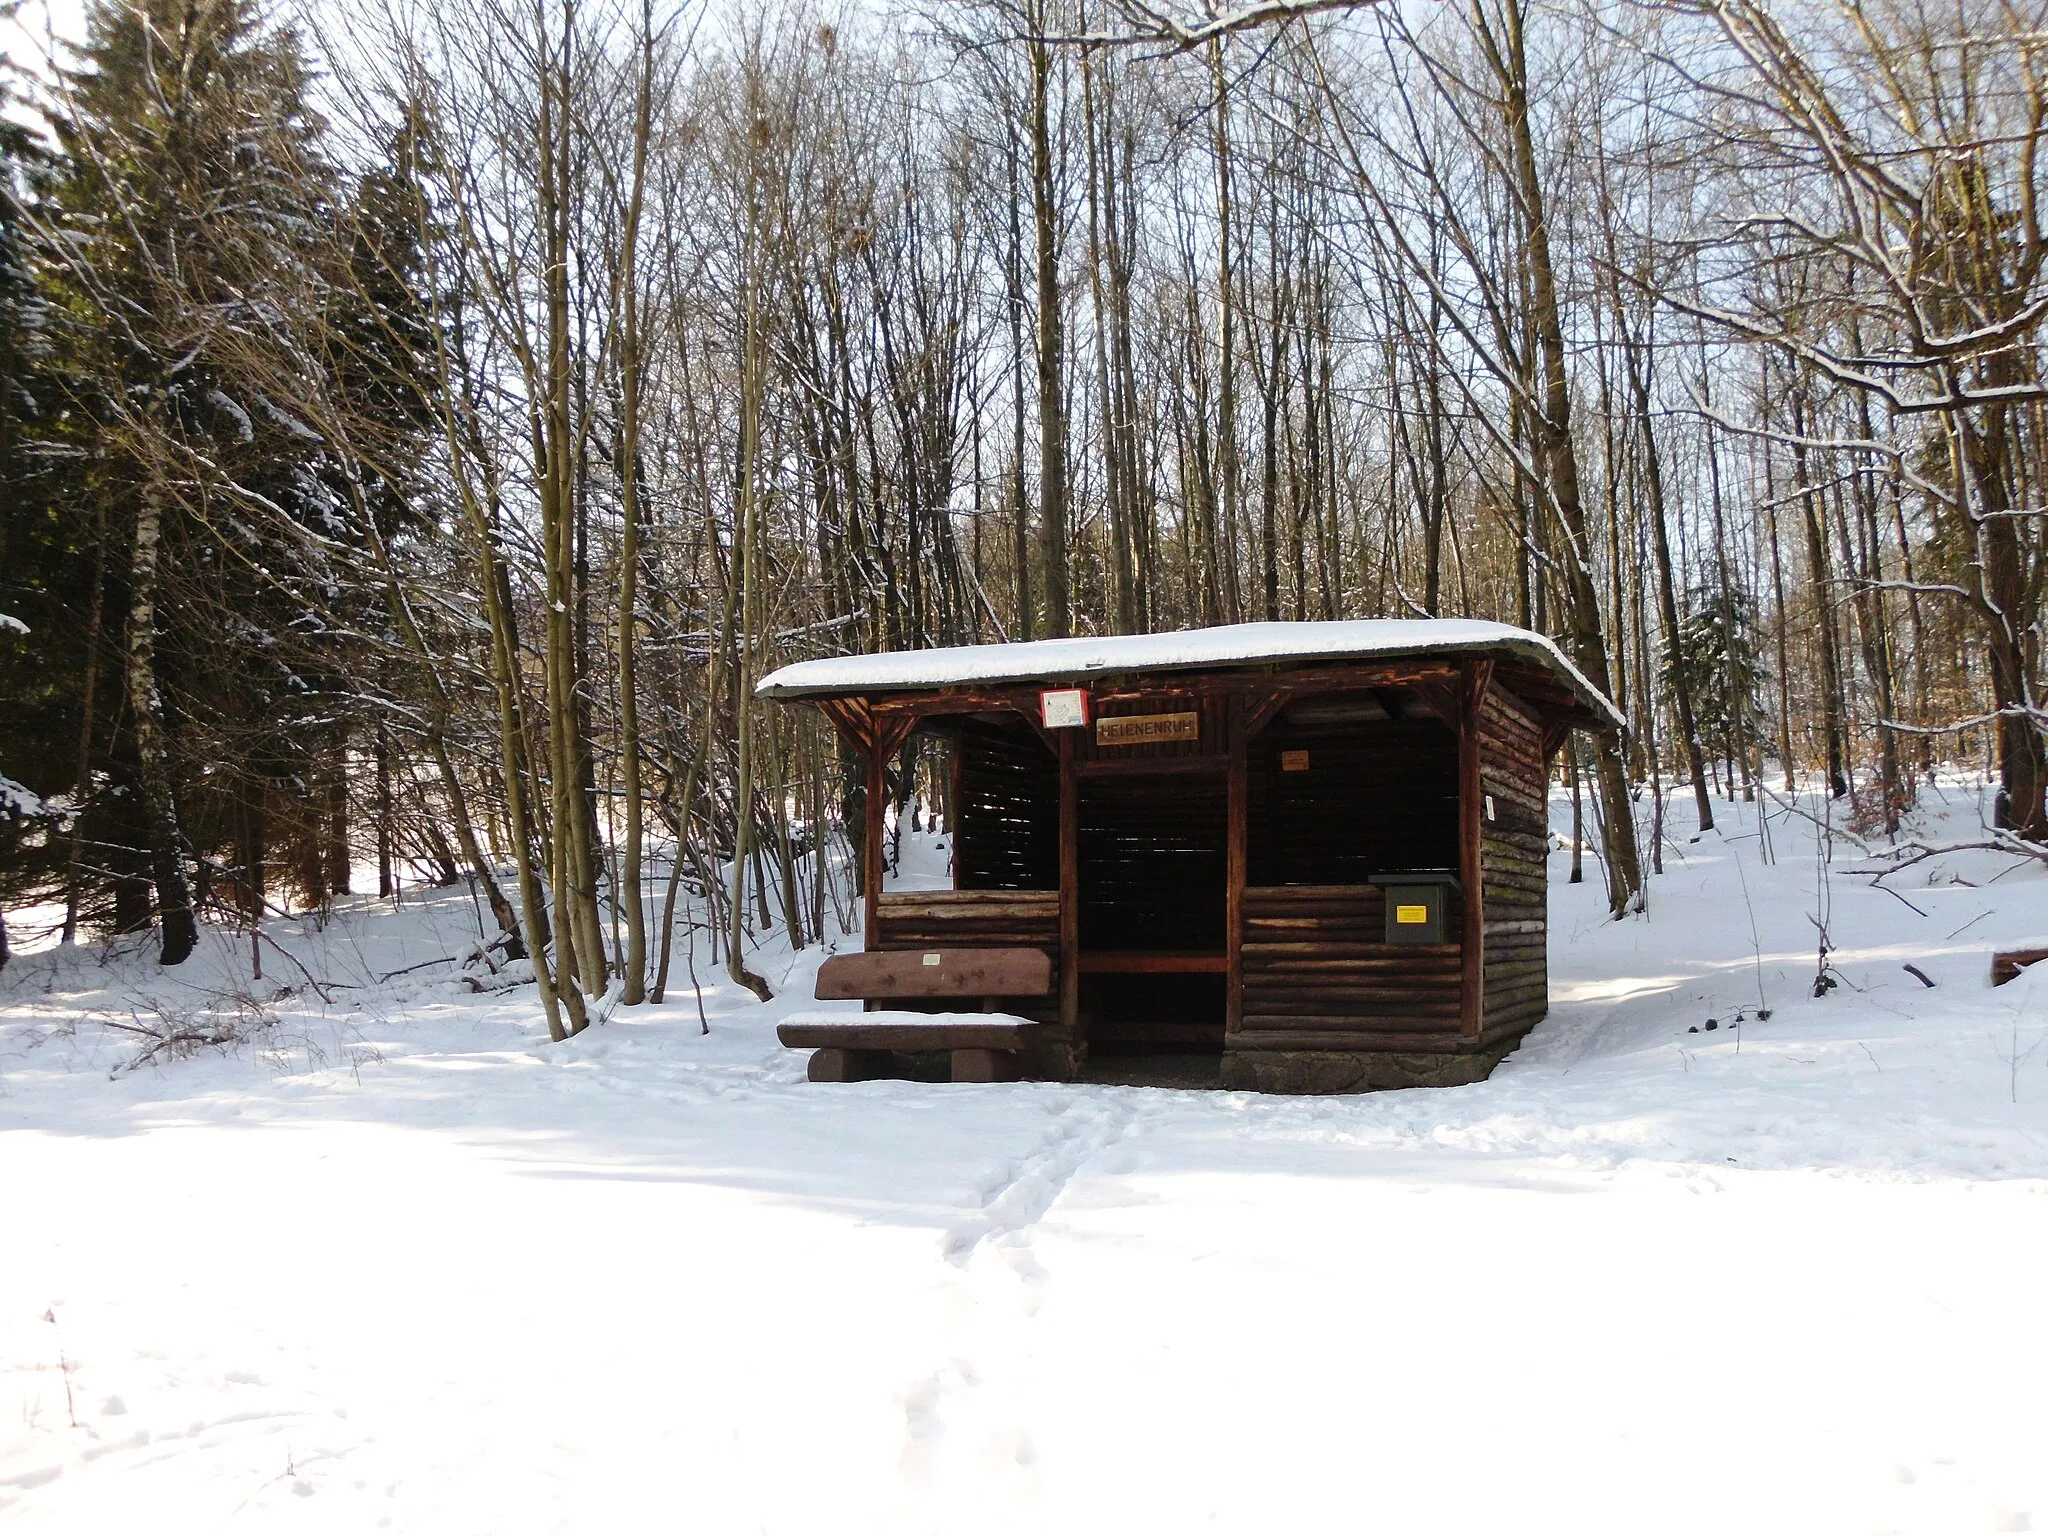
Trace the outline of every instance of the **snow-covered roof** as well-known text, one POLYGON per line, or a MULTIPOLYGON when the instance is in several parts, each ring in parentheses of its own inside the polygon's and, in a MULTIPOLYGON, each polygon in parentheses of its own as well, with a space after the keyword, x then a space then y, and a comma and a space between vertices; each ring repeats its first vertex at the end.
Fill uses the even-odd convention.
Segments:
POLYGON ((1461 619, 1380 619, 1351 621, 1251 623, 1148 635, 1087 637, 853 655, 794 663, 770 674, 757 685, 758 696, 781 699, 929 689, 976 684, 1067 681, 1102 675, 1287 662, 1501 653, 1537 663, 1555 675, 1596 715, 1617 727, 1625 723, 1613 704, 1594 688, 1546 635, 1489 621, 1461 619))

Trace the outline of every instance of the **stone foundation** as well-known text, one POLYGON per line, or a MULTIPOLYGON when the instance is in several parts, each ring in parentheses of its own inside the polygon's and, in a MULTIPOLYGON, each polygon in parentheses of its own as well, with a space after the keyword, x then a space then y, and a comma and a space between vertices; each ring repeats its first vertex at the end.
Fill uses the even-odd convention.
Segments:
POLYGON ((1340 1094, 1404 1088, 1461 1086, 1485 1080, 1514 1046, 1512 1042, 1472 1054, 1319 1051, 1227 1050, 1222 1061, 1222 1087, 1229 1089, 1279 1094, 1340 1094))
POLYGON ((1086 1047, 1065 1039, 1053 1038, 1041 1038, 1033 1060, 1029 1063, 1027 1075, 1050 1081, 1074 1081, 1079 1077, 1087 1055, 1086 1047))

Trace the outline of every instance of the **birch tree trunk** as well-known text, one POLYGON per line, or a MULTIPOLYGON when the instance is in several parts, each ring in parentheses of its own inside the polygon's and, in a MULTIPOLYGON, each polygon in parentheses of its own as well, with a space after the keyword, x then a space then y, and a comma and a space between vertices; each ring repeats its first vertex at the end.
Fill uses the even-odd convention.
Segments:
POLYGON ((160 964, 180 965, 196 948, 197 928, 191 888, 185 873, 179 817, 164 735, 162 702, 155 671, 156 607, 164 493, 153 469, 146 472, 139 496, 130 570, 130 609, 127 640, 127 691, 142 794, 149 832, 151 864, 160 933, 160 964))

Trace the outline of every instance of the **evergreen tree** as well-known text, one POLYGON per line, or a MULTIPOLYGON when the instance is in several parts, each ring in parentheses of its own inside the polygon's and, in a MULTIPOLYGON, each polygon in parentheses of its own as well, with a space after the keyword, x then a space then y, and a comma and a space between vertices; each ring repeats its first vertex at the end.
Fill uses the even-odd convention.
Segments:
MULTIPOLYGON (((6 59, 0 56, 0 697, 8 702, 0 711, 0 903, 46 896, 60 860, 52 834, 70 778, 64 745, 75 740, 81 684, 75 616, 88 610, 84 581, 91 569, 90 521, 58 511, 78 498, 75 460, 64 450, 53 368, 50 313, 38 289, 31 209, 51 168, 47 145, 10 110, 20 94, 6 59)), ((7 961, 7 934, 0 918, 0 967, 7 961)), ((15 8, 0 6, 0 20, 15 8)))
MULTIPOLYGON (((1714 758, 1734 763, 1744 743, 1760 740, 1768 727, 1761 699, 1765 674, 1752 598, 1739 588, 1725 591, 1717 584, 1705 584, 1690 592, 1690 613, 1681 626, 1676 658, 1694 699, 1695 719, 1704 750, 1714 758)), ((1660 680, 1668 690, 1673 686, 1672 663, 1668 658, 1660 669, 1660 680)))
MULTIPOLYGON (((112 788, 88 818, 118 888, 148 871, 167 965, 183 960, 197 938, 193 907, 220 861, 204 857, 225 841, 239 847, 243 886, 261 889, 265 786, 280 785, 302 803, 316 835, 326 812, 313 780, 320 753, 331 748, 344 662, 318 600, 335 587, 332 552, 320 531, 334 500, 319 475, 320 436, 292 412, 287 385, 299 354, 294 329, 330 255, 332 173, 319 152, 322 125, 307 105, 308 67, 294 32, 268 23, 247 0, 147 0, 90 6, 79 66, 64 73, 56 125, 64 158, 50 195, 62 237, 53 242, 49 280, 62 314, 68 380, 104 496, 112 571, 125 602, 124 719, 105 747, 112 788)), ((139 915, 115 893, 122 926, 139 915)))

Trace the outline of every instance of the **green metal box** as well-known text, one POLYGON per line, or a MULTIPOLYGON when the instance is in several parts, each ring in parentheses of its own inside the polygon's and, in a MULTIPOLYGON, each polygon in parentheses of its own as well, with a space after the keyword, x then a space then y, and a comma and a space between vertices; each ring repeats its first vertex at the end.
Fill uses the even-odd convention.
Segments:
POLYGON ((1385 902, 1385 942, 1399 946, 1441 945, 1447 942, 1447 904, 1462 891, 1457 877, 1448 870, 1428 869, 1385 872, 1374 875, 1371 882, 1382 889, 1385 902))

